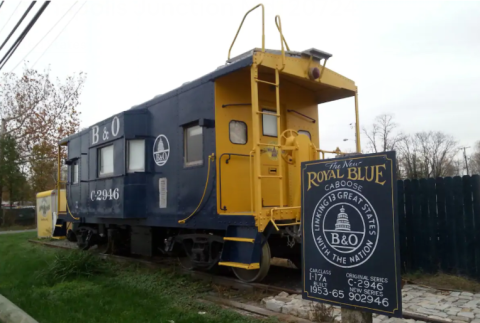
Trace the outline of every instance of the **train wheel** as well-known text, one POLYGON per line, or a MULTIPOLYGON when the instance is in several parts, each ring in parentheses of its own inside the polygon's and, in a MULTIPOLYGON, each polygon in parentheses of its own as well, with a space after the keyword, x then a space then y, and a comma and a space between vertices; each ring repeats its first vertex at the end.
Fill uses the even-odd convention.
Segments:
POLYGON ((97 246, 98 252, 102 253, 108 249, 107 239, 100 236, 96 231, 91 228, 87 227, 81 227, 75 233, 77 245, 79 249, 83 250, 87 250, 94 246, 97 246))
POLYGON ((66 236, 66 239, 71 242, 77 242, 77 238, 73 230, 69 229, 66 236))
POLYGON ((268 242, 265 242, 262 248, 262 253, 260 263, 260 268, 255 270, 250 270, 239 268, 232 267, 233 271, 239 280, 250 283, 251 282, 258 282, 264 279, 267 275, 269 271, 270 265, 271 255, 270 248, 268 242))
POLYGON ((181 256, 177 258, 180 265, 183 269, 188 270, 193 270, 195 267, 193 263, 188 255, 184 256, 181 256))
POLYGON ((77 245, 80 250, 87 250, 93 245, 92 242, 93 231, 88 228, 83 227, 78 230, 77 229, 76 235, 77 245))

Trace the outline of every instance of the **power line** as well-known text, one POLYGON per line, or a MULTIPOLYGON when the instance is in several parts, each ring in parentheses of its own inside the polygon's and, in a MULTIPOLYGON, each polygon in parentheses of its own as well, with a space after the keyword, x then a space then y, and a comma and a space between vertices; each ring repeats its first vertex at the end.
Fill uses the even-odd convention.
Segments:
POLYGON ((40 40, 17 64, 10 72, 13 72, 18 66, 21 62, 25 60, 25 59, 45 38, 58 24, 59 22, 63 20, 63 19, 71 10, 78 2, 78 1, 74 3, 73 4, 64 14, 53 26, 40 40))
POLYGON ((1 33, 5 27, 9 22, 19 7, 21 3, 21 1, 20 1, 17 6, 13 12, 10 16, 6 23, 3 26, 0 30, 0 35, 1 33))
POLYGON ((50 44, 44 51, 37 60, 32 66, 32 68, 33 68, 53 44, 73 20, 83 7, 87 2, 86 0, 75 13, 73 16, 63 28, 60 32, 50 44))
POLYGON ((50 1, 45 1, 43 5, 25 28, 21 35, 20 35, 12 46, 2 59, 0 62, 1 66, 0 65, 0 70, 2 69, 16 50, 31 29, 43 13, 44 11, 50 3, 50 1))
POLYGON ((3 0, 0 4, 0 8, 3 6, 4 2, 3 0))
POLYGON ((36 1, 32 1, 32 2, 23 15, 17 23, 14 28, 8 36, 6 40, 4 42, 0 47, 0 50, 3 49, 4 46, 13 34, 24 19, 29 12, 33 7, 35 5, 36 1))

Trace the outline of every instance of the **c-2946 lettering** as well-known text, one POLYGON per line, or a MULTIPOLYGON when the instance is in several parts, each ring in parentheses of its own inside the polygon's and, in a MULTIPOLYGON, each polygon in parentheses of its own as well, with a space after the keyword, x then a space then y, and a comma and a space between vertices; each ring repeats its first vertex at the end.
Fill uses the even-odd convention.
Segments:
POLYGON ((118 200, 120 196, 119 188, 110 189, 112 188, 109 189, 93 190, 90 193, 90 199, 93 201, 118 200))

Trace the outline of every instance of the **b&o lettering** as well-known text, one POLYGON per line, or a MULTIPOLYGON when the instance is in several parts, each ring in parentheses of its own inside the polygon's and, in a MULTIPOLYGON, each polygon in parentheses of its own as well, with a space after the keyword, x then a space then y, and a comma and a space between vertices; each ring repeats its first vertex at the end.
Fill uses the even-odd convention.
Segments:
POLYGON ((92 129, 92 145, 97 143, 99 139, 99 134, 98 136, 99 131, 99 127, 97 126, 93 126, 92 129))

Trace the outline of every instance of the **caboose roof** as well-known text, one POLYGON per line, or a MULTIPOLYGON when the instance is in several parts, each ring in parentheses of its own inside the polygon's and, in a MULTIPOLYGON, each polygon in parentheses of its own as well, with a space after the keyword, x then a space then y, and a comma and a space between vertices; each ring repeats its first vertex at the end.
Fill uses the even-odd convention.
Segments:
MULTIPOLYGON (((130 108, 129 110, 135 110, 144 109, 175 96, 194 88, 202 84, 213 81, 218 78, 252 65, 254 56, 256 52, 262 52, 261 48, 255 48, 228 60, 225 65, 220 66, 214 71, 190 82, 185 83, 179 87, 166 93, 157 96, 145 102, 130 108)), ((285 56, 293 58, 312 57, 313 61, 318 62, 322 59, 329 59, 332 55, 317 49, 312 48, 302 52, 292 51, 285 51, 285 56)), ((356 88, 355 83, 351 80, 326 68, 325 69, 325 74, 331 74, 335 80, 337 84, 339 79, 340 80, 341 88, 352 93, 356 88)), ((65 145, 71 140, 89 131, 88 128, 63 139, 58 144, 65 145)), ((332 97, 327 100, 318 99, 319 103, 350 96, 354 94, 346 94, 345 91, 337 97, 332 97)), ((281 55, 281 51, 265 49, 265 53, 272 55, 281 55)), ((322 77, 322 83, 328 84, 328 81, 325 83, 322 77)))
POLYGON ((236 58, 230 59, 226 64, 219 67, 214 71, 199 78, 193 81, 187 82, 181 86, 164 94, 158 95, 151 99, 141 104, 135 106, 130 109, 133 110, 146 108, 157 103, 165 100, 196 87, 200 85, 214 80, 225 75, 229 74, 246 67, 252 65, 253 60, 253 56, 254 50, 253 50, 241 55, 236 58))
MULTIPOLYGON (((218 78, 252 65, 254 53, 263 51, 259 48, 255 48, 228 60, 225 65, 220 66, 216 70, 193 81, 185 83, 181 86, 169 92, 156 96, 150 100, 131 108, 131 110, 146 108, 160 102, 196 87, 204 83, 212 81, 218 78)), ((326 68, 321 82, 324 84, 342 88, 348 91, 356 91, 355 83, 351 80, 326 68), (332 78, 335 84, 329 84, 332 78)), ((329 59, 332 55, 326 52, 313 48, 301 52, 293 51, 285 51, 285 56, 293 58, 308 58, 312 57, 313 61, 317 63, 322 59, 329 59)), ((280 56, 282 54, 280 50, 275 50, 265 49, 265 53, 272 55, 276 55, 280 56)), ((354 95, 342 93, 337 99, 354 95)), ((330 101, 333 97, 328 100, 323 100, 319 99, 319 103, 330 101)))

